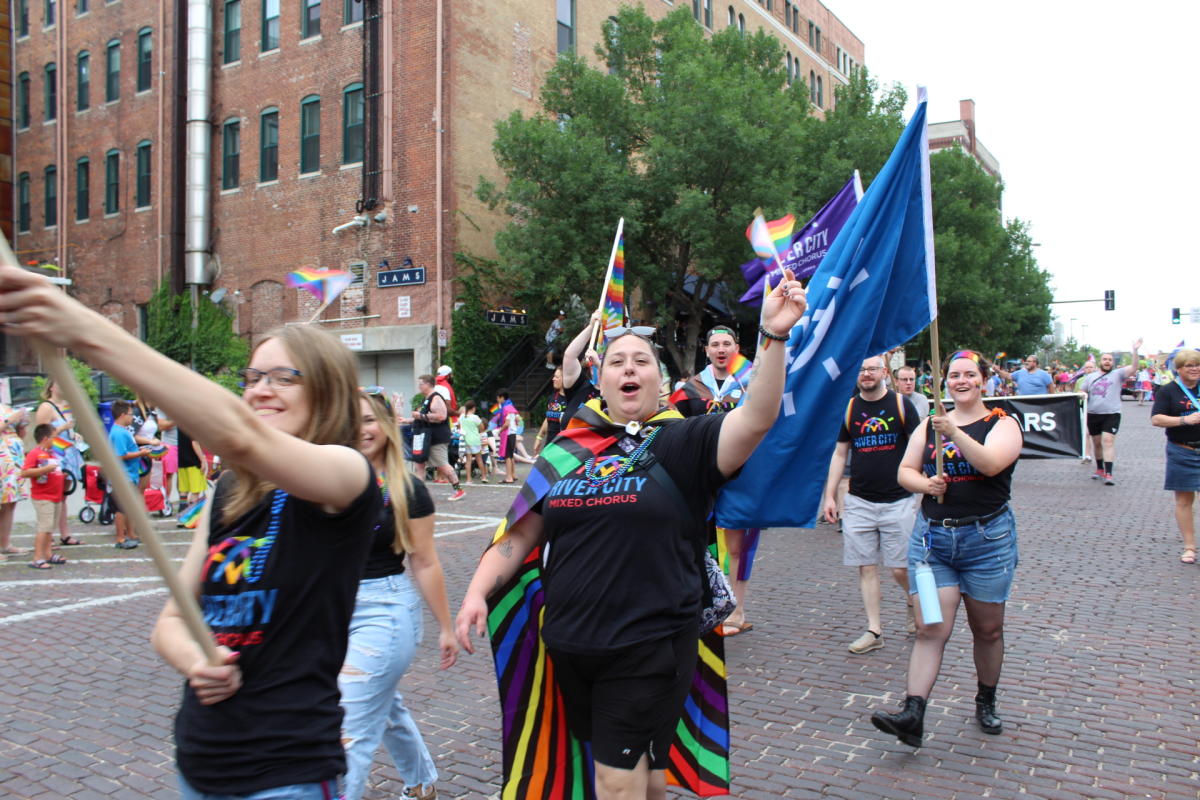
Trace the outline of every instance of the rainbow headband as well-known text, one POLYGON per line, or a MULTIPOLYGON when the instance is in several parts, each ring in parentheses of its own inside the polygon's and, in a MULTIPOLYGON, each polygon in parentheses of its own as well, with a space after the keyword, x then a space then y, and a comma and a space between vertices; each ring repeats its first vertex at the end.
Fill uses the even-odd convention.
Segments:
POLYGON ((986 371, 986 367, 982 355, 976 351, 970 350, 959 350, 949 355, 946 359, 944 369, 948 370, 949 364, 958 359, 967 359, 975 362, 980 369, 981 373, 986 371))

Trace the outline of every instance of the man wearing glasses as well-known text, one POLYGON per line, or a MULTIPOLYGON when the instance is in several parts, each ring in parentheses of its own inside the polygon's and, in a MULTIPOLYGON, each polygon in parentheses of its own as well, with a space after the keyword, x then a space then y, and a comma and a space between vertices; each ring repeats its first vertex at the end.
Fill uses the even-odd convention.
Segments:
POLYGON ((917 411, 920 418, 924 419, 929 414, 929 400, 922 394, 915 391, 917 380, 915 367, 905 365, 896 370, 894 377, 896 388, 900 395, 911 402, 917 411))
POLYGON ((901 588, 907 605, 907 632, 916 630, 911 597, 908 593, 907 552, 916 512, 911 493, 900 486, 896 475, 910 437, 921 421, 912 401, 885 388, 885 361, 880 355, 864 360, 857 381, 858 392, 849 401, 828 473, 824 498, 824 517, 831 525, 838 519, 836 492, 850 452, 850 487, 842 509, 843 565, 858 567, 860 591, 867 618, 867 630, 847 647, 853 654, 863 654, 882 647, 881 592, 877 566, 881 559, 901 588))

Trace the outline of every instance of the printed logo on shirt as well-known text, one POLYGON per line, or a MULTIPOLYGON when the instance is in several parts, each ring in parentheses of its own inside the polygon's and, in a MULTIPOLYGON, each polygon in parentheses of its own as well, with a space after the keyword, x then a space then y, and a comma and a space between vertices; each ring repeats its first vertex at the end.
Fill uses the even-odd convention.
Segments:
MULTIPOLYGON (((949 440, 945 440, 942 445, 943 465, 943 472, 945 480, 949 483, 971 480, 982 480, 984 476, 977 471, 962 455, 955 443, 949 440)), ((923 465, 924 471, 927 476, 933 476, 937 470, 934 461, 934 446, 933 442, 926 442, 926 459, 923 465)))
MULTIPOLYGON (((239 591, 234 594, 205 594, 200 597, 201 610, 206 623, 214 630, 214 638, 219 645, 235 648, 263 643, 264 627, 270 624, 278 593, 277 589, 239 591)), ((255 553, 259 548, 271 546, 269 538, 230 537, 210 547, 202 573, 211 583, 223 583, 230 586, 247 583, 247 576, 255 553)))
POLYGON ((896 418, 892 416, 872 416, 860 411, 861 420, 852 421, 851 425, 857 428, 857 434, 854 438, 853 445, 855 451, 861 453, 892 450, 896 449, 899 439, 899 432, 892 429, 896 427, 896 418))
MULTIPOLYGON (((596 485, 584 477, 585 467, 581 466, 569 477, 561 479, 554 484, 546 495, 545 504, 548 509, 567 508, 585 508, 638 502, 638 494, 646 484, 648 478, 629 475, 612 479, 602 484, 596 485)), ((596 470, 601 478, 612 476, 626 463, 628 457, 615 455, 597 459, 596 470)))

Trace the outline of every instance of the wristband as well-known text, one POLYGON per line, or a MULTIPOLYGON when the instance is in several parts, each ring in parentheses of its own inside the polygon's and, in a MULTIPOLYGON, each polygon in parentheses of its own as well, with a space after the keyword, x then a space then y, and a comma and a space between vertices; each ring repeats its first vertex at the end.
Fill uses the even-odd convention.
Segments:
POLYGON ((790 335, 779 335, 772 333, 760 324, 759 329, 760 334, 766 338, 774 341, 785 342, 790 338, 790 335))

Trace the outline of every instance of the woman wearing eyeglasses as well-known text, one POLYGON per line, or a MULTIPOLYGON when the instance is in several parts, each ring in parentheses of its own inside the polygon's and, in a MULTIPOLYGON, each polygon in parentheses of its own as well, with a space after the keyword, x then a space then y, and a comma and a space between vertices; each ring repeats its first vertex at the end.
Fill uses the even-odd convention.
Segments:
POLYGON ((1154 393, 1151 421, 1153 425, 1164 428, 1166 437, 1166 467, 1164 489, 1174 492, 1174 514, 1184 544, 1179 562, 1190 565, 1196 563, 1196 546, 1194 508, 1196 494, 1200 489, 1200 352, 1193 349, 1180 349, 1173 360, 1177 378, 1154 393))
POLYGON ((870 718, 875 727, 916 748, 923 744, 923 719, 927 700, 939 673, 945 647, 953 629, 958 606, 963 604, 972 634, 974 659, 977 676, 976 717, 983 733, 996 735, 1002 732, 1002 722, 995 711, 996 691, 1004 656, 1003 628, 1006 605, 1018 560, 1016 521, 1008 505, 1013 471, 1024 441, 1019 423, 998 409, 989 410, 984 404, 982 390, 989 365, 978 352, 966 350, 953 353, 944 362, 945 388, 955 406, 948 414, 932 416, 911 435, 898 472, 899 483, 907 490, 924 495, 908 548, 909 593, 917 592, 916 567, 927 562, 933 571, 943 622, 927 625, 916 602, 917 634, 909 662, 905 704, 898 713, 876 712, 870 718), (935 431, 942 435, 943 474, 936 471, 935 431))
POLYGON ((470 629, 484 634, 489 596, 510 582, 535 546, 547 542, 550 551, 544 569, 545 604, 541 632, 566 709, 567 723, 577 739, 591 743, 597 798, 664 798, 669 747, 691 683, 698 653, 704 519, 719 487, 740 468, 773 423, 782 397, 785 338, 806 307, 803 289, 791 274, 765 299, 756 391, 742 406, 726 414, 682 419, 677 411, 659 407, 660 369, 654 343, 631 331, 609 340, 600 369, 600 398, 588 402, 534 469, 540 477, 527 483, 495 543, 483 555, 456 619, 459 642, 471 652, 470 629))
POLYGON ((442 568, 434 544, 434 504, 423 482, 410 474, 403 459, 403 446, 391 406, 381 388, 365 388, 360 402, 363 418, 360 449, 370 460, 384 497, 350 627, 349 647, 339 680, 345 716, 341 733, 347 756, 345 800, 358 800, 363 796, 375 752, 382 741, 406 786, 405 797, 433 800, 438 771, 397 686, 410 665, 422 636, 422 597, 438 624, 442 670, 454 665, 459 650, 451 622, 442 568))
MULTIPOLYGON (((705 351, 709 364, 670 397, 671 402, 685 417, 727 413, 743 403, 749 392, 750 363, 740 352, 735 332, 727 326, 720 325, 709 330, 706 336, 705 351)), ((746 599, 751 565, 749 556, 743 560, 743 554, 751 551, 756 545, 761 529, 720 529, 728 555, 728 571, 737 605, 733 612, 720 627, 720 633, 725 636, 733 636, 752 630, 753 624, 745 621, 746 599)), ((709 521, 705 525, 711 530, 713 522, 709 521)))
POLYGON ((167 602, 151 637, 159 654, 187 679, 174 731, 181 789, 184 800, 220 796, 322 799, 337 795, 336 781, 345 769, 337 677, 343 663, 355 596, 383 500, 368 461, 358 449, 361 416, 355 356, 330 335, 310 327, 292 326, 271 333, 252 352, 241 398, 155 351, 34 274, 13 266, 0 266, 0 321, 6 334, 35 337, 70 350, 139 393, 151 394, 172 419, 222 457, 229 468, 216 488, 179 573, 195 590, 204 616, 213 631, 223 663, 211 666, 187 633, 174 602, 167 602))

